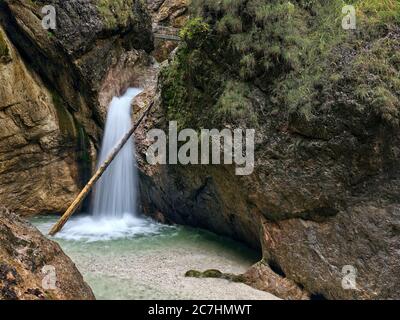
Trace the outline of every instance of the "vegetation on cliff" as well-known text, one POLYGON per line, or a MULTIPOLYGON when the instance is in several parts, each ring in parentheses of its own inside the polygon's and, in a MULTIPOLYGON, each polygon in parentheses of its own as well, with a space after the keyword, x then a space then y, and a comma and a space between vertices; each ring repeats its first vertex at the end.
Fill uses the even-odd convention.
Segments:
POLYGON ((119 27, 125 27, 131 25, 133 20, 140 24, 144 22, 143 18, 149 19, 143 1, 139 0, 97 0, 97 8, 105 23, 111 29, 119 27))
MULTIPOLYGON (((356 9, 357 30, 343 30, 342 25, 344 1, 338 0, 319 1, 253 0, 222 1, 200 0, 194 2, 194 11, 198 17, 190 21, 182 32, 183 42, 172 64, 163 71, 163 98, 169 119, 179 120, 181 126, 201 127, 212 124, 244 122, 251 127, 263 120, 259 111, 252 108, 252 88, 258 88, 268 96, 267 107, 289 117, 295 122, 298 117, 308 122, 328 105, 345 103, 357 112, 366 112, 376 115, 391 125, 399 125, 400 92, 399 67, 400 27, 400 3, 395 0, 361 0, 352 2, 356 9)), ((316 134, 323 136, 327 134, 321 131, 316 134)))

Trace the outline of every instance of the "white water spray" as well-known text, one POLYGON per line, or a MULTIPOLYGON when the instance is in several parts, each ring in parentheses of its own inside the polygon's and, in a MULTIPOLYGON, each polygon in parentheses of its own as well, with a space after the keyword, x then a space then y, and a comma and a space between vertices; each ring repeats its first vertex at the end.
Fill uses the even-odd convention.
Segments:
MULTIPOLYGON (((92 216, 100 218, 121 218, 127 214, 135 215, 136 211, 137 183, 137 178, 134 143, 134 139, 132 137, 125 145, 95 185, 92 210, 92 216)), ((109 107, 98 167, 105 161, 111 152, 122 138, 130 129, 132 125, 131 118, 131 104, 134 97, 140 93, 140 89, 131 88, 121 97, 114 97, 109 107)))

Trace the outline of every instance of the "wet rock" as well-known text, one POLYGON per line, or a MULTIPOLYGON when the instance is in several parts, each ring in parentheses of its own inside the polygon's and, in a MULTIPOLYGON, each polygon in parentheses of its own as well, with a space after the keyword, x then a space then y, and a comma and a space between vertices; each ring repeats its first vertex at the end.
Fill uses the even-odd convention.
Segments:
POLYGON ((44 84, 36 75, 32 74, 0 26, 0 38, 7 44, 9 59, 7 63, 0 63, 0 203, 14 212, 26 215, 40 213, 64 211, 79 189, 83 178, 81 171, 86 163, 80 160, 85 151, 80 144, 84 143, 84 137, 78 123, 62 103, 58 103, 56 96, 49 91, 44 84))
POLYGON ((399 233, 396 228, 399 217, 398 204, 384 204, 378 197, 383 194, 377 191, 376 196, 368 199, 323 222, 307 221, 296 219, 275 222, 263 221, 263 251, 265 259, 273 261, 282 268, 287 277, 297 283, 301 283, 307 291, 314 295, 322 296, 328 299, 399 299, 400 271, 400 255, 399 233))
POLYGON ((45 238, 39 231, 21 218, 0 208, 0 300, 42 300, 46 299, 65 300, 89 300, 94 299, 94 295, 71 260, 64 254, 58 244, 45 238), (51 273, 45 271, 49 269, 51 273), (50 277, 54 276, 54 280, 50 277))

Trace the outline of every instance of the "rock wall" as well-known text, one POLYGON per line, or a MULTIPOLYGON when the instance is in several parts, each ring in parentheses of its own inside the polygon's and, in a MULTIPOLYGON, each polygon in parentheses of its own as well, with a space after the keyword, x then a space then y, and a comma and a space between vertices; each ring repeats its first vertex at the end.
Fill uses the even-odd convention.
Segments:
POLYGON ((45 238, 38 230, 17 216, 1 207, 0 212, 0 300, 92 300, 95 298, 90 288, 84 281, 82 276, 73 263, 63 252, 58 244, 45 238), (55 279, 45 278, 54 275, 55 279))
POLYGON ((183 26, 187 20, 190 1, 188 0, 146 0, 147 6, 152 17, 153 23, 179 28, 183 27, 183 26))
POLYGON ((46 88, 44 84, 26 65, 15 48, 7 38, 0 26, 0 39, 7 50, 7 58, 3 58, 0 62, 0 192, 1 204, 21 214, 32 214, 63 211, 73 199, 73 195, 78 192, 81 181, 80 168, 77 162, 87 150, 81 150, 79 142, 84 144, 83 138, 79 136, 81 129, 65 106, 46 88))
MULTIPOLYGON (((312 298, 343 299, 378 299, 399 298, 400 240, 398 229, 400 191, 399 187, 400 161, 398 147, 400 141, 399 110, 399 59, 392 53, 399 49, 399 19, 392 7, 379 7, 377 12, 385 11, 387 22, 365 14, 359 21, 359 32, 338 32, 333 22, 331 30, 321 29, 322 21, 337 21, 336 12, 340 12, 340 1, 331 0, 324 4, 317 1, 310 4, 292 3, 289 15, 283 0, 281 6, 271 7, 266 17, 259 18, 259 1, 238 1, 230 6, 205 0, 198 19, 192 21, 183 32, 183 42, 168 66, 162 69, 159 87, 159 105, 149 121, 150 125, 165 129, 168 121, 176 120, 180 128, 256 128, 254 173, 246 177, 236 177, 232 166, 164 166, 145 168, 142 180, 144 206, 157 217, 204 228, 239 239, 263 250, 263 264, 307 291, 312 298), (355 287, 349 289, 344 284, 349 277, 355 277, 355 287), (322 35, 331 42, 318 46, 322 35), (356 272, 348 274, 348 266, 356 272), (279 32, 278 38, 269 35, 279 32)), ((359 4, 359 10, 370 10, 359 4)), ((254 272, 261 276, 269 272, 254 272)))

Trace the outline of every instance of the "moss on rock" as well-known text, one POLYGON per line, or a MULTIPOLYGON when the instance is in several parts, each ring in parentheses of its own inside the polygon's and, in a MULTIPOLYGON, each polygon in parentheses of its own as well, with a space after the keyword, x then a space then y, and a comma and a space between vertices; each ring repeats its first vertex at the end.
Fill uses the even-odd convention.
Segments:
POLYGON ((103 19, 106 26, 111 29, 115 29, 119 27, 125 27, 129 25, 132 21, 136 21, 138 24, 142 22, 143 17, 148 17, 144 4, 142 0, 97 0, 96 6, 98 11, 100 15, 103 19))
POLYGON ((212 278, 223 279, 235 282, 243 282, 244 280, 243 275, 237 275, 229 273, 222 273, 221 271, 214 269, 210 269, 203 272, 195 270, 190 270, 185 273, 185 277, 202 278, 212 278))
POLYGON ((78 134, 77 129, 75 125, 74 117, 72 115, 67 109, 66 105, 62 99, 57 93, 53 92, 52 95, 53 103, 56 109, 59 126, 61 132, 65 139, 69 141, 76 141, 78 134))
POLYGON ((0 62, 9 60, 10 58, 9 53, 9 49, 2 33, 2 31, 0 31, 0 62))
POLYGON ((200 271, 194 270, 190 270, 185 273, 185 277, 190 277, 199 278, 203 275, 202 274, 200 271))

